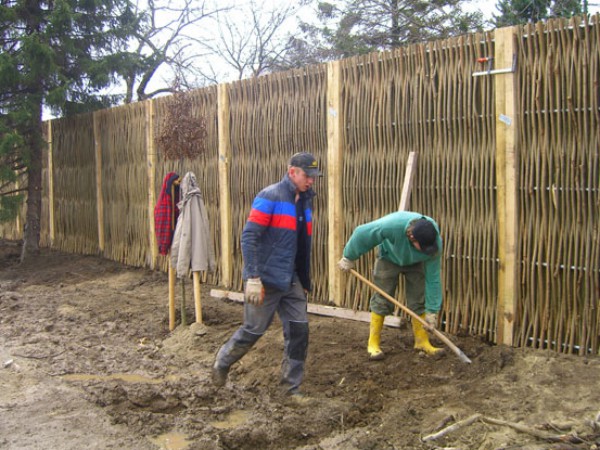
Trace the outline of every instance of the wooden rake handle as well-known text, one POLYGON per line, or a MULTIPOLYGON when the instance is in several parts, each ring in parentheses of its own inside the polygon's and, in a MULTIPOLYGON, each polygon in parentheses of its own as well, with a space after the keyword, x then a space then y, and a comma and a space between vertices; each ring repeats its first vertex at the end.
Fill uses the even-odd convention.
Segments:
POLYGON ((458 356, 461 361, 470 364, 471 360, 442 333, 435 328, 429 326, 429 324, 418 315, 409 309, 366 278, 353 269, 350 269, 350 273, 376 291, 389 301, 397 306, 412 317, 414 321, 417 320, 424 325, 426 329, 432 332, 458 356))

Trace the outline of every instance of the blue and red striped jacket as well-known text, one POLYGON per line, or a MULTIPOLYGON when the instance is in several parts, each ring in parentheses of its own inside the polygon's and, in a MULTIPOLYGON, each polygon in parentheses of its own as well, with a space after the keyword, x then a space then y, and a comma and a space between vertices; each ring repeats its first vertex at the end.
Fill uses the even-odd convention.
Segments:
POLYGON ((307 234, 299 241, 304 243, 305 248, 298 250, 297 220, 295 200, 296 188, 286 173, 281 181, 265 188, 254 199, 251 211, 241 236, 241 246, 244 260, 243 279, 260 277, 263 284, 284 291, 289 289, 296 271, 305 290, 311 290, 310 269, 310 257, 312 234, 312 198, 316 195, 312 189, 300 194, 306 226, 301 229, 307 234), (302 261, 295 260, 298 252, 302 261))

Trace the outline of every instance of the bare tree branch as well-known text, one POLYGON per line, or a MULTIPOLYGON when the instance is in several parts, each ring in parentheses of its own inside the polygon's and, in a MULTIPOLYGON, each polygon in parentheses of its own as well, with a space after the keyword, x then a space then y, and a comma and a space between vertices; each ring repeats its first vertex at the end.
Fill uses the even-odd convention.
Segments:
MULTIPOLYGON (((271 10, 267 10, 252 0, 246 8, 233 14, 219 14, 217 24, 218 32, 214 43, 205 43, 206 48, 212 52, 214 56, 231 70, 235 71, 235 78, 240 79, 247 77, 256 77, 274 70, 280 63, 289 45, 289 38, 286 27, 290 20, 305 3, 301 2, 278 7, 271 10), (245 18, 240 21, 240 14, 245 18)), ((215 78, 216 72, 214 65, 208 65, 202 69, 203 76, 207 79, 215 78)))
POLYGON ((145 15, 145 20, 136 36, 133 51, 143 63, 122 71, 126 86, 125 104, 137 100, 143 100, 167 92, 173 92, 170 88, 171 82, 166 81, 164 85, 149 91, 150 83, 156 82, 157 74, 163 66, 167 66, 175 78, 187 78, 192 76, 188 73, 192 67, 184 62, 192 58, 200 58, 204 49, 198 46, 193 46, 194 41, 192 31, 197 29, 200 24, 206 22, 219 13, 227 11, 230 7, 222 6, 209 7, 208 0, 184 0, 183 5, 175 6, 168 0, 148 0, 148 8, 145 15), (137 98, 134 99, 134 92, 137 98), (185 34, 190 31, 190 35, 185 34))
POLYGON ((4 196, 11 195, 22 192, 27 192, 28 188, 27 186, 21 187, 23 188, 15 189, 10 191, 2 192, 2 187, 4 186, 0 186, 0 196, 4 196))

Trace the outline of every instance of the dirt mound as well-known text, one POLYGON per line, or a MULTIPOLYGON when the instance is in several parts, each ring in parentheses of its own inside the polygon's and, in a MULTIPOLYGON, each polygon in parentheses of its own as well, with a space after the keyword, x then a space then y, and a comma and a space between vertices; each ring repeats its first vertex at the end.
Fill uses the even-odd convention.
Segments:
MULTIPOLYGON (((516 448, 539 449, 591 448, 600 445, 600 390, 598 386, 600 358, 567 356, 533 350, 491 345, 477 336, 450 337, 473 362, 466 365, 450 352, 432 359, 414 351, 410 327, 385 328, 381 337, 386 360, 372 363, 366 356, 367 323, 310 315, 310 345, 304 389, 308 397, 299 402, 281 394, 278 384, 283 345, 280 324, 276 321, 251 352, 232 368, 227 386, 217 389, 210 382, 210 369, 217 349, 243 321, 241 304, 210 297, 211 286, 202 285, 203 325, 180 327, 168 333, 167 280, 163 273, 126 267, 103 259, 46 251, 25 265, 18 265, 19 246, 0 240, 0 382, 4 388, 0 392, 0 447, 10 449, 79 449, 83 448, 172 449, 347 449, 516 448)), ((193 302, 187 301, 186 316, 194 322, 193 302)))

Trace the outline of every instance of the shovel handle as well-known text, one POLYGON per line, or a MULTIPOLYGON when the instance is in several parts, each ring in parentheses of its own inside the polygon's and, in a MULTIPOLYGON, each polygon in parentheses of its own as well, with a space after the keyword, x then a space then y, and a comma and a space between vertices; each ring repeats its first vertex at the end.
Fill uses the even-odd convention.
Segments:
POLYGON ((395 299, 373 283, 353 269, 350 269, 350 273, 376 291, 381 295, 407 313, 413 319, 418 321, 425 326, 425 328, 432 332, 458 356, 460 360, 466 363, 471 363, 471 360, 443 334, 437 329, 432 327, 418 315, 395 299))

